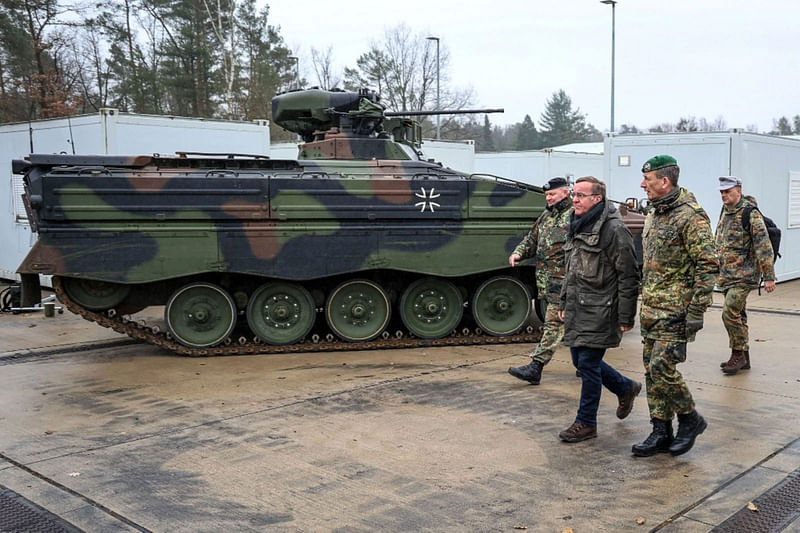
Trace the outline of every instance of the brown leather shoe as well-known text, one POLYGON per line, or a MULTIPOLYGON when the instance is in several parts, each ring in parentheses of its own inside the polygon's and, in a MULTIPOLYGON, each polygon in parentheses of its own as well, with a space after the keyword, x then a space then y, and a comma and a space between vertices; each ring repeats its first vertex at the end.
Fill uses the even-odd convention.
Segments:
POLYGON ((733 350, 733 354, 730 361, 722 369, 723 373, 730 375, 734 375, 740 370, 745 368, 746 365, 748 369, 749 367, 748 362, 745 356, 745 352, 741 350, 733 350))
POLYGON ((558 436, 562 441, 571 443, 586 440, 597 436, 596 426, 588 426, 578 422, 574 422, 571 426, 560 432, 558 436))
POLYGON ((631 413, 635 399, 642 389, 642 384, 634 380, 627 392, 619 396, 618 395, 619 403, 616 412, 617 419, 624 419, 631 413))

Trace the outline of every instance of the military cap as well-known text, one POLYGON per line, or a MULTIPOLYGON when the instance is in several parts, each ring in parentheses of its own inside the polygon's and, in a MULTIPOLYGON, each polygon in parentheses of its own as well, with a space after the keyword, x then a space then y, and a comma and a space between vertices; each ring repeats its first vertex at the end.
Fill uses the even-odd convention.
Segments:
POLYGON ((673 166, 677 166, 677 161, 674 157, 667 155, 657 155, 647 160, 644 164, 642 168, 642 172, 645 173, 663 168, 673 166))
POLYGON ((719 180, 719 190, 722 191, 728 190, 735 187, 741 187, 742 183, 741 179, 737 177, 733 176, 722 176, 718 178, 719 180))
POLYGON ((556 177, 551 179, 545 184, 541 187, 545 191, 569 186, 566 179, 562 177, 556 177))

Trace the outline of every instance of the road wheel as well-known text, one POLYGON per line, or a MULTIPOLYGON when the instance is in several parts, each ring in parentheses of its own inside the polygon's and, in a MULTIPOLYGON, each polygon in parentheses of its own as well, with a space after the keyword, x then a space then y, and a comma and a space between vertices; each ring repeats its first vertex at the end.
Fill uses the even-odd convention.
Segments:
POLYGON ((82 307, 89 310, 98 311, 105 310, 113 308, 123 301, 128 295, 131 289, 130 285, 85 279, 71 278, 62 278, 63 287, 70 299, 82 307))
POLYGON ((481 284, 474 294, 472 304, 472 313, 477 324, 484 332, 497 336, 514 334, 526 324, 531 310, 531 296, 524 284, 517 279, 509 276, 497 276, 490 279, 481 284))
POLYGON ((457 287, 449 281, 428 277, 415 281, 404 291, 400 304, 400 312, 401 318, 408 330, 419 338, 434 339, 446 336, 456 328, 461 320, 463 313, 462 297, 457 287))
POLYGON ((198 348, 214 346, 222 342, 229 336, 235 325, 237 314, 236 307, 232 298, 225 290, 214 284, 200 282, 187 285, 175 291, 168 301, 165 308, 165 320, 169 331, 176 340, 186 346, 198 348))
POLYGON ((391 308, 387 294, 380 285, 369 280, 350 280, 339 285, 332 291, 328 298, 325 310, 327 323, 332 331, 343 340, 354 342, 371 340, 378 336, 385 328, 389 321, 391 308))
POLYGON ((272 345, 288 345, 299 341, 305 337, 314 325, 315 317, 315 308, 313 299, 308 290, 297 284, 281 282, 271 282, 263 285, 254 292, 247 307, 247 319, 250 329, 263 341, 272 345))

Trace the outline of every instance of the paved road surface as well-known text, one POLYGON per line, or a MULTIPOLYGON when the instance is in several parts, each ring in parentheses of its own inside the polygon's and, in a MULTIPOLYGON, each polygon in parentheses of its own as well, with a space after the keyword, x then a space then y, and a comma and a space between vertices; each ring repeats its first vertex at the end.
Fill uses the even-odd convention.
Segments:
MULTIPOLYGON (((752 370, 724 377, 717 366, 729 354, 720 308, 712 308, 682 370, 710 427, 687 456, 632 458, 629 447, 650 433, 644 391, 626 421, 615 419, 616 398, 607 393, 602 398, 598 439, 572 445, 559 442, 556 435, 575 417, 580 388, 566 348, 560 348, 537 388, 508 376, 506 367, 525 363, 531 346, 523 345, 188 359, 135 343, 69 314, 48 318, 38 314, 0 316, 0 485, 87 531, 511 531, 524 526, 530 531, 709 531, 800 468, 800 307, 800 281, 781 284, 775 293, 754 298, 751 305, 752 370)), ((635 328, 606 358, 626 375, 643 382, 640 338, 635 328)), ((797 519, 786 531, 800 531, 797 519)))

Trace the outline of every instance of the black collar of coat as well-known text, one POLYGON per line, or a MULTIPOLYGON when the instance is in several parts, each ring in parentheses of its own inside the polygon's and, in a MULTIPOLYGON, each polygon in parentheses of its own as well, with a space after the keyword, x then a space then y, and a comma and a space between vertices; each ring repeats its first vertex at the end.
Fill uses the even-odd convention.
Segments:
POLYGON ((546 210, 554 214, 561 213, 565 211, 570 207, 572 202, 571 197, 567 196, 552 206, 546 206, 546 210))
POLYGON ((681 188, 676 186, 669 193, 662 197, 652 201, 656 213, 661 214, 672 209, 678 205, 681 188))
POLYGON ((595 224, 601 217, 605 210, 607 201, 602 200, 589 209, 584 215, 578 216, 573 212, 570 216, 569 234, 571 238, 574 234, 584 233, 596 233, 595 224))

